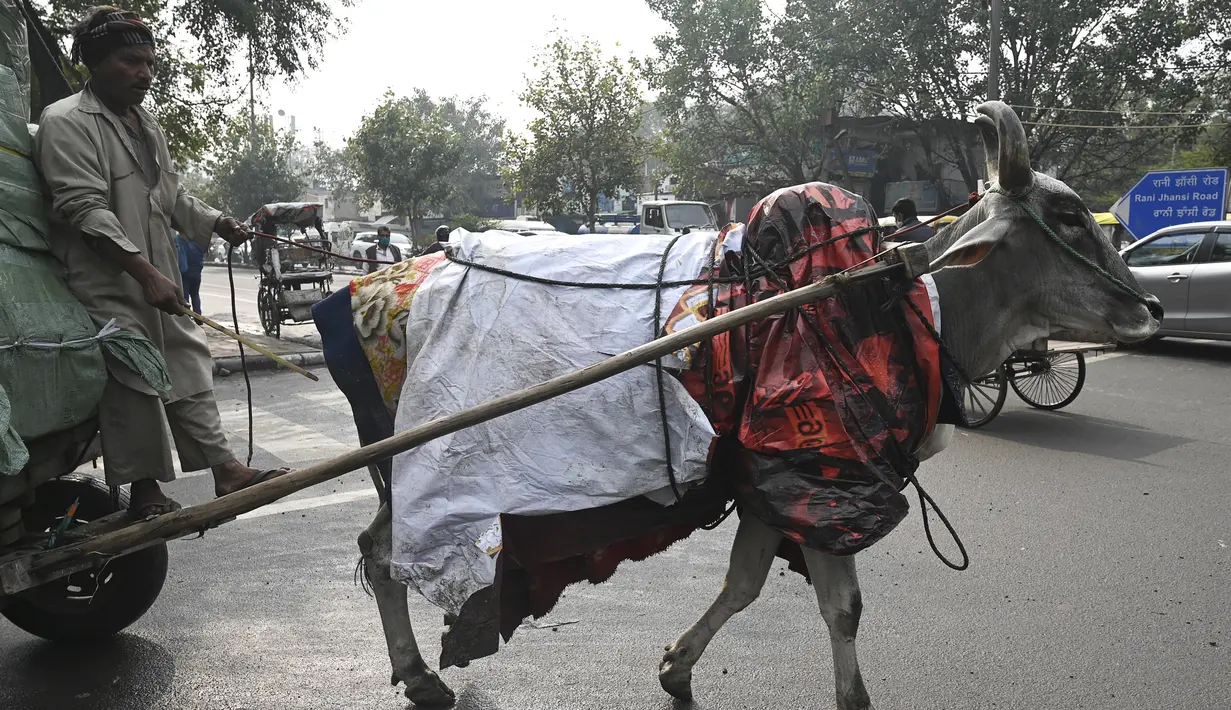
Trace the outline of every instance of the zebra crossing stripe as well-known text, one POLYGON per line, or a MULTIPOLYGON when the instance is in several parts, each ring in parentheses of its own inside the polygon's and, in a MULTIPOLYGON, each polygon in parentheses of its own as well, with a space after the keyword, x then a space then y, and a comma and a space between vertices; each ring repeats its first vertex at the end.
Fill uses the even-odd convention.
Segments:
MULTIPOLYGON (((347 441, 342 441, 280 416, 261 407, 253 407, 253 435, 256 446, 286 463, 298 463, 334 457, 359 446, 353 430, 338 433, 347 437, 347 441)), ((236 435, 246 438, 248 422, 246 404, 238 399, 218 402, 224 428, 236 435)))
MULTIPOLYGON (((330 458, 349 451, 360 446, 352 426, 338 431, 336 438, 294 422, 262 407, 253 407, 253 432, 256 446, 286 464, 296 464, 330 458)), ((241 400, 225 400, 218 403, 223 426, 234 447, 238 450, 237 440, 246 440, 248 428, 246 403, 241 400)), ((325 392, 298 393, 299 398, 311 403, 313 407, 349 408, 344 395, 335 390, 325 392)), ((209 470, 186 472, 182 470, 177 452, 173 448, 172 456, 176 478, 181 479, 210 474, 209 470)), ((88 461, 76 469, 79 473, 102 475, 106 469, 101 457, 96 462, 88 461)))

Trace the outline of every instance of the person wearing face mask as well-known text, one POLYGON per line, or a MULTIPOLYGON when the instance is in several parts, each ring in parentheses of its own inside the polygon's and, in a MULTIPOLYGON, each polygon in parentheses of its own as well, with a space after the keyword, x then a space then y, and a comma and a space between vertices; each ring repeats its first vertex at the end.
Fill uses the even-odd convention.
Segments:
POLYGON ((366 265, 368 275, 391 264, 402 261, 402 255, 399 247, 391 244, 391 234, 389 228, 383 226, 378 228, 377 235, 377 243, 366 250, 365 256, 369 261, 366 265))

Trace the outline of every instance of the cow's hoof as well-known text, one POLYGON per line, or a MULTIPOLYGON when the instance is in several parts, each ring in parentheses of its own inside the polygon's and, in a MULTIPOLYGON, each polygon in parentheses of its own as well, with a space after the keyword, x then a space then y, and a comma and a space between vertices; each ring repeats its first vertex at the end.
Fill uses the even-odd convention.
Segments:
POLYGON ((435 707, 448 707, 453 705, 456 700, 455 694, 439 677, 436 673, 430 670, 426 670, 415 678, 407 682, 405 697, 418 706, 426 708, 435 707))
POLYGON ((659 679, 661 687, 669 694, 678 699, 688 701, 694 699, 691 688, 692 672, 692 664, 686 664, 679 658, 679 654, 669 648, 659 667, 659 679))

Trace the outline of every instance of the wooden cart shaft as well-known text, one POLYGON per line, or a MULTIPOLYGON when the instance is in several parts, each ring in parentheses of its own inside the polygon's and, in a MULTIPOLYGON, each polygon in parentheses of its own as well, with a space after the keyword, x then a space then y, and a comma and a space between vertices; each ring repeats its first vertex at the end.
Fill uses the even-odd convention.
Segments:
POLYGON ((254 510, 294 493, 386 459, 437 438, 537 404, 651 362, 699 342, 757 320, 831 296, 850 283, 892 276, 912 281, 930 270, 925 246, 911 244, 887 254, 881 262, 790 291, 703 322, 582 369, 426 423, 376 443, 213 500, 146 521, 124 524, 113 516, 73 531, 76 542, 49 551, 0 557, 0 598, 27 590, 102 561, 156 543, 195 534, 219 522, 254 510))

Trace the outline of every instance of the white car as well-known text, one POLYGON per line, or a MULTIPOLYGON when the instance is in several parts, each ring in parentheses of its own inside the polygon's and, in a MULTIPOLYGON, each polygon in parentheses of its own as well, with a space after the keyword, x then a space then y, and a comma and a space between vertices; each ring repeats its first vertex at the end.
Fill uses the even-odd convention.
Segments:
POLYGON ((492 223, 489 229, 498 230, 516 233, 525 236, 532 236, 545 233, 554 234, 559 233, 555 226, 545 222, 530 220, 499 220, 492 223))
MULTIPOLYGON (((351 244, 351 256, 355 258, 366 258, 366 253, 368 249, 376 244, 378 234, 374 231, 367 231, 356 234, 351 244)), ((409 258, 413 249, 413 245, 407 236, 397 233, 390 233, 390 245, 397 246, 402 253, 403 259, 409 258)))

